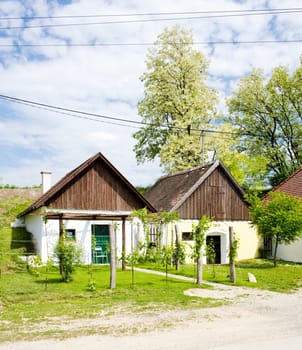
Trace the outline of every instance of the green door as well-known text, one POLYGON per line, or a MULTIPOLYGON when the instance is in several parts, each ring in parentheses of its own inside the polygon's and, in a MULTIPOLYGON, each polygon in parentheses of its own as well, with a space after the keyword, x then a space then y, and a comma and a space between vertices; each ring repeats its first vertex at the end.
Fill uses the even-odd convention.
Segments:
POLYGON ((92 236, 92 263, 95 264, 108 264, 110 261, 110 242, 109 229, 109 225, 92 225, 92 230, 91 228, 92 236))

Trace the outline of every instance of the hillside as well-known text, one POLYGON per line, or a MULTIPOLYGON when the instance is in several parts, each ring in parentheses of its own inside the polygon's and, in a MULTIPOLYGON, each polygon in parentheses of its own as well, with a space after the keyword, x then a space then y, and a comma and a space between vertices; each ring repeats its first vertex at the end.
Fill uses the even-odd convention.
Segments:
POLYGON ((11 228, 10 224, 15 221, 16 216, 21 212, 41 195, 41 188, 17 189, 0 189, 0 270, 4 271, 4 270, 12 268, 16 265, 18 255, 23 254, 30 254, 34 252, 34 246, 31 234, 27 232, 22 228, 11 228))

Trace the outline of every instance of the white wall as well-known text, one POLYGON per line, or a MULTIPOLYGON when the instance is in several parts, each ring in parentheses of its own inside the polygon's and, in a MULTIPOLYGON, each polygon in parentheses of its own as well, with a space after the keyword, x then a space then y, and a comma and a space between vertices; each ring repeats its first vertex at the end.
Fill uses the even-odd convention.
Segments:
POLYGON ((287 261, 298 262, 302 262, 302 238, 301 238, 289 245, 284 245, 282 244, 278 246, 277 253, 277 257, 278 259, 282 259, 287 261))
MULTIPOLYGON (((258 254, 258 249, 260 244, 260 240, 258 235, 256 229, 251 226, 250 222, 244 221, 215 222, 212 222, 209 230, 206 235, 212 236, 213 235, 220 236, 221 240, 221 263, 224 264, 229 262, 228 254, 229 250, 229 227, 233 226, 233 231, 239 240, 239 246, 237 260, 241 260, 255 258, 258 254)), ((181 238, 182 232, 192 232, 192 224, 197 224, 198 220, 181 220, 176 224, 181 238)), ((173 226, 170 225, 166 241, 170 245, 175 242, 175 231, 173 226)), ((190 254, 190 246, 193 246, 194 241, 187 241, 187 248, 186 252, 188 257, 190 254)), ((203 259, 203 263, 206 263, 206 258, 204 255, 203 259)))
MULTIPOLYGON (((46 224, 42 221, 41 216, 37 215, 27 215, 25 223, 28 231, 33 234, 37 242, 37 251, 41 256, 43 262, 47 261, 48 257, 53 257, 54 248, 58 242, 59 236, 59 220, 48 220, 46 224)), ((91 263, 91 229, 92 225, 111 225, 113 221, 93 221, 71 220, 63 220, 63 222, 65 229, 76 229, 76 240, 78 247, 83 250, 82 259, 83 263, 87 264, 91 263)), ((117 249, 117 253, 118 257, 121 257, 122 251, 122 221, 116 221, 117 225, 116 235, 117 249)), ((126 254, 130 254, 131 250, 131 222, 126 220, 126 254)), ((141 232, 134 228, 133 230, 134 246, 137 246, 137 240, 141 232)))

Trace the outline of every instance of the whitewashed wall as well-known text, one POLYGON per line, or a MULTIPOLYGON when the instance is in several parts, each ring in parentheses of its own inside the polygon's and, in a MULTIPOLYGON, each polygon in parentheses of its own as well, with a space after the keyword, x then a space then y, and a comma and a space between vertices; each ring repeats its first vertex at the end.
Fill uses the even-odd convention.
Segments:
POLYGON ((301 238, 289 245, 284 245, 282 244, 278 246, 277 253, 277 257, 278 259, 282 259, 287 261, 298 262, 302 262, 302 238, 301 238))
MULTIPOLYGON (((260 240, 258 235, 256 229, 251 226, 250 222, 244 221, 239 221, 217 222, 213 221, 211 224, 210 228, 206 234, 206 236, 220 236, 221 240, 221 263, 225 264, 229 262, 228 254, 229 250, 229 227, 233 226, 233 231, 239 240, 239 247, 237 261, 241 260, 254 258, 258 255, 258 251, 260 244, 260 240)), ((193 224, 197 224, 198 220, 181 220, 176 224, 181 238, 182 232, 191 232, 193 224)), ((166 240, 167 244, 173 244, 175 241, 175 225, 170 225, 166 240)), ((186 253, 188 257, 190 254, 190 246, 193 246, 194 241, 186 241, 187 247, 186 253)), ((203 263, 206 263, 206 255, 203 258, 203 263)), ((186 260, 189 262, 189 258, 186 260)))
MULTIPOLYGON (((43 223, 42 217, 38 212, 33 215, 28 215, 25 219, 25 223, 27 230, 33 234, 36 244, 37 253, 40 254, 43 262, 47 261, 49 257, 53 257, 55 247, 58 242, 59 236, 59 220, 48 220, 47 223, 43 223)), ((76 233, 76 240, 78 247, 82 249, 82 260, 85 265, 91 263, 91 231, 92 225, 109 225, 113 224, 113 221, 94 221, 72 220, 63 220, 63 222, 65 229, 75 229, 76 233)), ((142 225, 136 222, 131 229, 131 222, 127 220, 125 225, 126 233, 126 254, 130 254, 132 243, 134 248, 138 245, 138 241, 142 240, 144 237, 142 230, 142 225)), ((122 252, 122 221, 114 221, 116 228, 117 256, 121 258, 122 252)))

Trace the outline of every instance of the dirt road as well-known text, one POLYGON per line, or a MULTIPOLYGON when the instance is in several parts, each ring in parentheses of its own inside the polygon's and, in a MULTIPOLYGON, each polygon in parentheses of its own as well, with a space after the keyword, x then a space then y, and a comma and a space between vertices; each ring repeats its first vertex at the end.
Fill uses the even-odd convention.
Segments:
MULTIPOLYGON (((6 343, 0 345, 0 350, 64 350, 105 349, 142 350, 169 350, 234 349, 278 349, 285 348, 293 350, 302 349, 302 288, 294 294, 283 294, 244 288, 222 286, 214 290, 198 289, 187 290, 186 294, 205 297, 227 298, 233 301, 232 303, 218 308, 196 310, 192 311, 181 311, 177 313, 170 311, 164 311, 157 315, 125 315, 109 321, 99 319, 90 320, 91 324, 101 322, 106 326, 108 321, 114 335, 114 327, 126 326, 135 323, 142 326, 151 322, 172 323, 172 327, 166 329, 163 327, 154 331, 146 333, 128 334, 116 336, 112 335, 103 335, 83 336, 60 341, 56 340, 48 340, 29 342, 6 343)), ((89 320, 81 320, 77 322, 85 323, 89 320)), ((83 325, 74 323, 73 327, 81 326, 83 325)))

